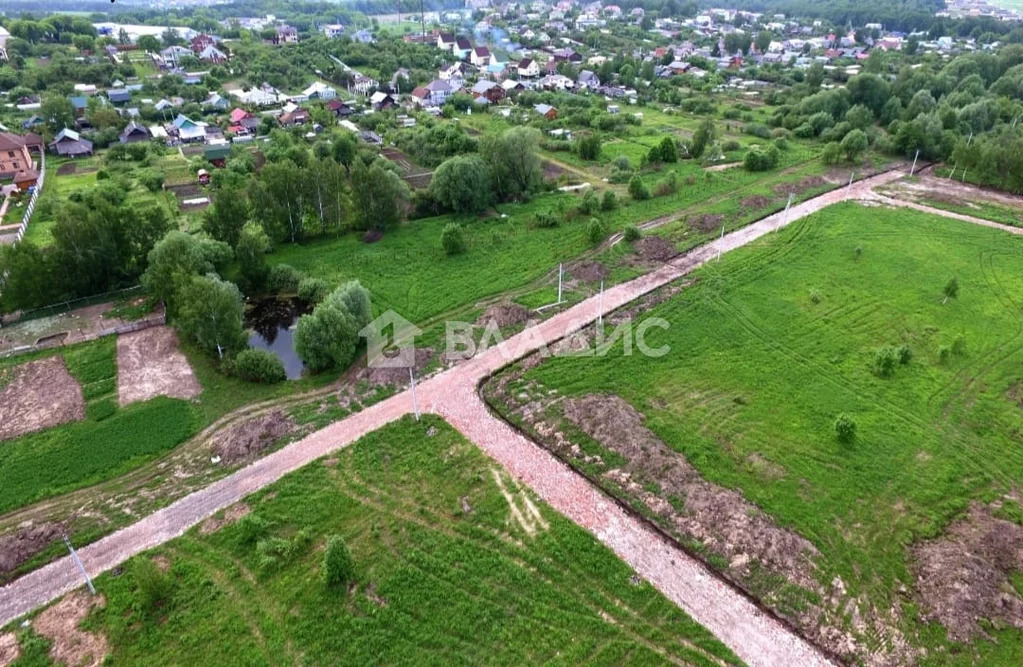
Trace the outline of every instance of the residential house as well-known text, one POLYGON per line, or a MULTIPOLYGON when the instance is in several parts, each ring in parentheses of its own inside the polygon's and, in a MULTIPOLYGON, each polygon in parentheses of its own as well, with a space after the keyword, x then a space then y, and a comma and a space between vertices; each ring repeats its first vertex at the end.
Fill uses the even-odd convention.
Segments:
POLYGON ((468 39, 463 37, 459 37, 455 39, 455 44, 453 47, 452 52, 455 58, 461 60, 468 58, 473 47, 468 39))
POLYGON ((582 55, 568 47, 555 50, 553 54, 555 61, 566 61, 575 64, 582 62, 582 55))
POLYGON ((424 88, 427 92, 426 100, 433 106, 439 106, 443 105, 448 97, 458 90, 452 87, 449 82, 440 79, 436 79, 427 84, 424 88))
POLYGON ((534 111, 535 111, 546 119, 553 122, 557 117, 557 110, 552 106, 540 103, 534 106, 534 111))
POLYGON ((499 84, 506 95, 511 96, 525 90, 525 86, 520 82, 512 79, 506 79, 499 84))
POLYGON ((209 45, 197 54, 197 56, 201 61, 216 64, 220 64, 227 61, 227 54, 219 49, 215 46, 209 45))
POLYGON ((309 122, 310 118, 309 111, 303 108, 296 108, 295 110, 283 113, 278 117, 278 122, 284 127, 291 127, 309 122))
POLYGON ((484 80, 480 80, 471 88, 471 93, 475 99, 484 98, 490 103, 497 103, 506 96, 504 89, 498 84, 492 81, 484 80))
POLYGON ((438 48, 447 51, 451 51, 455 44, 455 36, 451 33, 439 32, 437 35, 437 39, 436 44, 438 48))
POLYGON ((179 67, 181 59, 185 57, 196 57, 192 50, 178 45, 174 45, 160 50, 160 57, 161 61, 165 67, 179 67))
POLYGON ((382 91, 377 91, 370 96, 370 103, 373 110, 378 111, 384 110, 394 106, 395 102, 394 98, 389 94, 382 91))
POLYGON ((564 91, 574 89, 575 83, 569 77, 559 74, 552 74, 544 77, 538 81, 538 86, 544 89, 550 90, 564 91))
POLYGON ((229 132, 238 135, 245 135, 257 133, 261 121, 259 117, 244 109, 236 108, 231 111, 229 118, 229 132))
POLYGON ((410 82, 411 80, 411 73, 409 69, 403 67, 400 68, 393 74, 388 87, 390 91, 395 94, 399 94, 403 89, 407 91, 411 88, 410 82))
POLYGON ((97 85, 89 84, 83 84, 79 83, 73 85, 73 92, 77 95, 84 95, 88 96, 95 95, 98 91, 97 85))
POLYGON ((376 89, 379 85, 378 81, 359 72, 354 72, 350 86, 350 91, 357 94, 365 95, 369 95, 370 91, 376 89))
POLYGON ((331 112, 336 116, 340 118, 345 118, 353 114, 355 111, 343 101, 335 98, 335 99, 329 101, 326 105, 327 110, 331 112))
POLYGON ((190 46, 193 53, 198 54, 208 47, 212 46, 216 46, 217 42, 216 38, 206 33, 202 33, 190 39, 190 46))
POLYGON ((49 143, 49 148, 61 157, 79 157, 92 155, 93 151, 93 143, 88 140, 82 139, 79 133, 67 128, 63 128, 56 136, 53 142, 49 143))
POLYGON ((35 177, 38 178, 38 174, 34 172, 34 162, 29 148, 42 152, 42 140, 38 135, 30 134, 23 136, 3 131, 0 135, 0 179, 16 178, 20 173, 22 177, 21 184, 15 179, 15 183, 19 185, 26 184, 20 189, 26 189, 35 183, 33 179, 29 184, 29 172, 35 173, 35 177))
POLYGON ((323 82, 315 81, 301 93, 301 96, 310 100, 329 100, 336 97, 336 90, 323 82))
POLYGON ((364 44, 371 44, 376 42, 375 38, 370 30, 366 29, 361 29, 353 34, 352 37, 353 41, 364 44))
POLYGON ((537 62, 531 58, 524 58, 517 64, 517 72, 520 77, 534 78, 539 76, 540 68, 537 62))
POLYGON ((115 105, 121 105, 129 103, 131 100, 131 96, 130 92, 124 89, 111 89, 106 91, 106 95, 110 102, 115 105))
POLYGON ((171 136, 175 136, 180 142, 187 143, 200 142, 205 141, 206 135, 206 123, 193 121, 184 115, 179 114, 168 129, 171 136))
POLYGON ((76 120, 84 117, 88 109, 88 99, 83 96, 77 96, 69 98, 76 120))
POLYGON ((275 37, 274 35, 273 43, 277 45, 298 43, 299 40, 298 31, 295 27, 288 25, 282 25, 277 27, 275 37))
POLYGON ((125 128, 119 136, 120 143, 133 143, 146 141, 150 141, 152 138, 151 132, 144 126, 136 122, 132 121, 125 128))
POLYGON ((218 111, 226 111, 230 106, 229 101, 218 93, 214 92, 211 92, 206 100, 202 104, 203 108, 212 109, 218 111))
POLYGON ((486 46, 475 46, 470 53, 470 60, 471 64, 477 67, 485 67, 490 63, 491 57, 489 50, 486 46))
POLYGON ((580 71, 576 81, 578 88, 586 90, 594 90, 599 87, 600 81, 596 74, 590 70, 583 70, 580 71))
POLYGON ((328 24, 321 26, 321 32, 327 37, 331 39, 335 39, 343 35, 344 31, 344 26, 341 24, 328 24))
POLYGON ((218 143, 220 144, 210 145, 205 147, 203 153, 204 158, 218 168, 225 168, 227 159, 230 155, 231 149, 230 145, 226 143, 218 143))

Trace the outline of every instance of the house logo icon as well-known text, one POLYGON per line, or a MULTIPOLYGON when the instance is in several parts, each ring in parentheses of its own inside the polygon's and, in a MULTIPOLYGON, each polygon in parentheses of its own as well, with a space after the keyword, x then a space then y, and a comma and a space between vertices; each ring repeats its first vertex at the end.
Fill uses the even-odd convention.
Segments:
POLYGON ((414 339, 422 333, 420 329, 393 311, 389 309, 361 330, 359 334, 367 339, 367 366, 371 368, 412 368, 415 364, 415 354, 414 339))

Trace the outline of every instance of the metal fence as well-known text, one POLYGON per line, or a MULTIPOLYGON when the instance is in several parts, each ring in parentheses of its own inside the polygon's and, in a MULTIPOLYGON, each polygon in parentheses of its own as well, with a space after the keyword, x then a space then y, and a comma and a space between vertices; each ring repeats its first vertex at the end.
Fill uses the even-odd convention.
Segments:
POLYGON ((15 243, 20 242, 26 231, 31 217, 43 188, 46 174, 45 155, 45 149, 41 154, 39 176, 24 215, 22 221, 16 234, 15 243))
POLYGON ((84 340, 76 339, 70 342, 50 343, 38 343, 31 345, 24 345, 0 351, 0 358, 6 358, 20 355, 43 349, 50 349, 79 344, 112 335, 119 335, 142 330, 166 324, 166 315, 164 311, 158 315, 154 315, 138 321, 130 322, 100 330, 92 333, 84 340))
POLYGON ((0 325, 10 325, 56 315, 80 308, 137 295, 145 294, 145 289, 141 284, 131 287, 66 301, 17 313, 9 319, 0 318, 0 325))

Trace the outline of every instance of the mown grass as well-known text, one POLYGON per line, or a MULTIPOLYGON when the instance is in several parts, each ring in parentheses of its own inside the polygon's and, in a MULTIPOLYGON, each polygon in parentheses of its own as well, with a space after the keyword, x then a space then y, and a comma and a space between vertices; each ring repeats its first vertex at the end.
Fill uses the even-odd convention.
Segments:
MULTIPOLYGON (((915 212, 843 204, 826 209, 746 248, 728 254, 695 273, 698 283, 647 314, 668 319, 671 330, 651 329, 647 341, 653 349, 668 343, 672 353, 659 359, 622 355, 619 347, 603 360, 555 358, 525 376, 569 394, 618 393, 645 414, 649 426, 713 482, 739 489, 766 512, 812 541, 821 552, 820 579, 825 586, 838 574, 853 596, 864 595, 877 609, 901 608, 908 635, 925 645, 945 645, 943 629, 920 622, 918 611, 895 591, 914 586, 908 546, 939 534, 974 499, 989 500, 1018 486, 1023 474, 1022 412, 1013 390, 1023 379, 1023 242, 1005 233, 915 212), (883 346, 909 344, 914 359, 884 380, 871 370, 875 352, 883 346), (850 414, 859 426, 854 444, 838 443, 833 424, 840 413, 850 414), (943 286, 955 275, 962 286, 958 297, 943 304, 943 286), (964 342, 965 352, 943 358, 941 348, 954 348, 957 338, 964 342), (773 470, 765 475, 761 459, 773 470)), ((1016 662, 1023 643, 1019 630, 990 629, 997 642, 979 642, 969 653, 993 664, 1016 662)))
POLYGON ((112 651, 105 664, 336 664, 395 663, 418 664, 526 663, 651 664, 672 660, 699 665, 738 661, 724 646, 644 582, 593 537, 535 500, 548 527, 531 536, 515 521, 493 475, 498 474, 520 507, 526 494, 491 461, 439 419, 427 416, 421 423, 408 418, 367 436, 329 461, 313 463, 248 499, 253 514, 215 533, 202 535, 196 530, 126 564, 122 573, 104 575, 95 582, 107 601, 84 624, 90 631, 105 633, 112 651), (327 588, 322 580, 323 545, 329 535, 341 535, 354 555, 355 578, 348 588, 327 588), (143 560, 160 556, 171 565, 150 605, 139 592, 143 560))

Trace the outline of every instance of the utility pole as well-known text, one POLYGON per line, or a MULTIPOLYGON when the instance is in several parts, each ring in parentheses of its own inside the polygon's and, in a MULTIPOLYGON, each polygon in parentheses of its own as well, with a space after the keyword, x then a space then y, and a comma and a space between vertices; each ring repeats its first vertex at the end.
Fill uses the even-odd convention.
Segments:
POLYGON ((558 289, 558 293, 557 304, 562 304, 562 299, 563 273, 563 264, 559 264, 559 272, 558 289))
POLYGON ((911 169, 910 176, 912 177, 914 175, 916 166, 920 151, 919 152, 919 148, 916 152, 913 163, 911 169))
POLYGON ((420 415, 417 398, 413 367, 409 366, 410 383, 411 387, 413 404, 415 416, 418 422, 420 418, 420 415))
POLYGON ((948 178, 949 181, 951 181, 957 169, 958 164, 956 162, 954 166, 954 167, 948 178))
POLYGON ((601 280, 600 285, 600 290, 598 300, 598 327, 602 332, 603 326, 603 304, 604 282, 605 281, 601 280))
POLYGON ((971 133, 969 137, 967 147, 969 147, 972 143, 972 141, 974 134, 971 130, 971 133))
POLYGON ((852 188, 851 187, 853 183, 855 174, 855 171, 852 171, 850 175, 849 184, 848 182, 848 187, 852 188))
POLYGON ((71 557, 84 579, 89 590, 92 595, 96 595, 96 590, 91 579, 87 573, 84 566, 73 547, 66 533, 62 533, 63 540, 69 551, 71 557))
POLYGON ((422 37, 425 43, 425 38, 426 34, 425 29, 425 23, 424 4, 423 0, 420 0, 421 27, 422 33, 422 37))
POLYGON ((968 169, 964 169, 964 170, 962 178, 962 182, 965 183, 966 177, 966 176, 968 169))

